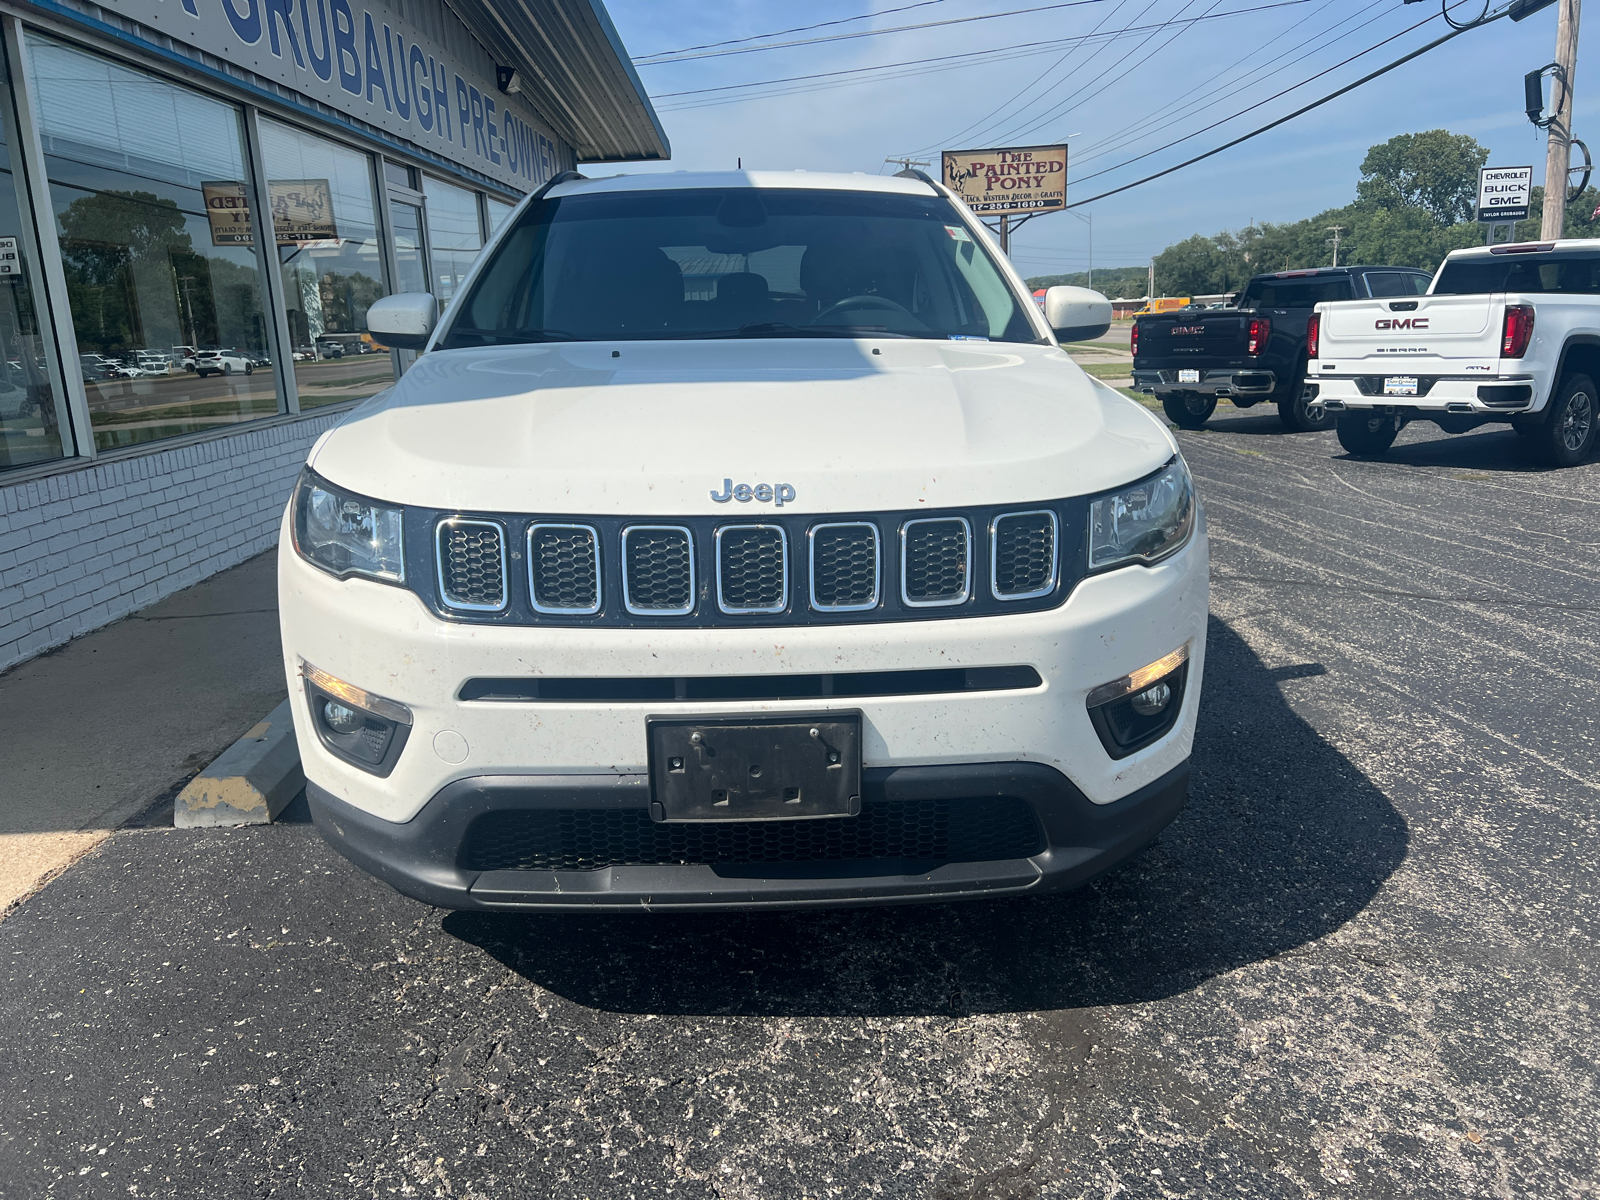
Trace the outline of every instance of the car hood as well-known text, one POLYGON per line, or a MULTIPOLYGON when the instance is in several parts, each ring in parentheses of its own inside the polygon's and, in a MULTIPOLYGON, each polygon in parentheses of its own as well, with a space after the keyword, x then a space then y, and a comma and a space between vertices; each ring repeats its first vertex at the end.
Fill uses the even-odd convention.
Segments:
POLYGON ((1088 377, 1056 346, 896 340, 765 340, 540 344, 429 352, 392 388, 358 407, 313 450, 312 467, 333 483, 375 498, 438 509, 610 515, 686 515, 771 509, 775 501, 715 502, 726 482, 784 488, 789 511, 821 513, 1040 501, 1107 490, 1156 470, 1177 451, 1166 426, 1142 406, 1088 377))

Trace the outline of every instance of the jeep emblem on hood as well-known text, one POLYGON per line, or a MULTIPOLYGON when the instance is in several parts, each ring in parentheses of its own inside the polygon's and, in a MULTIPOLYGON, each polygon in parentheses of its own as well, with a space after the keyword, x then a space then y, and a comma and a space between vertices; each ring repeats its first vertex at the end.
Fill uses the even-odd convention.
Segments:
POLYGON ((713 489, 709 495, 714 502, 725 503, 731 499, 744 503, 753 500, 765 503, 773 501, 778 508, 796 499, 796 491, 792 485, 785 483, 773 485, 762 483, 751 485, 742 483, 735 485, 730 478, 726 478, 721 493, 713 489))

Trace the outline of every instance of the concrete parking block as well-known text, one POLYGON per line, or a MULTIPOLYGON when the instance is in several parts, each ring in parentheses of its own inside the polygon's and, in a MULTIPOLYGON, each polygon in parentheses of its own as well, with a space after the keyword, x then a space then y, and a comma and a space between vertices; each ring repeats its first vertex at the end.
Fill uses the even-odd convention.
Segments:
POLYGON ((231 826, 270 823, 304 786, 305 781, 292 722, 290 703, 287 698, 186 786, 175 801, 174 824, 180 828, 231 826))

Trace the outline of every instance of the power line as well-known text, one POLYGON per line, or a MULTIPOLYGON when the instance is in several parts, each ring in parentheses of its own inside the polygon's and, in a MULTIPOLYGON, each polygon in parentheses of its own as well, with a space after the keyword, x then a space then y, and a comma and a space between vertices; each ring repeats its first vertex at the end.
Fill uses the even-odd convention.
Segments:
POLYGON ((679 53, 634 60, 635 66, 654 66, 668 63, 761 52, 772 50, 869 37, 998 19, 1041 12, 1072 8, 1107 2, 1107 0, 1059 0, 1054 3, 996 13, 974 15, 880 29, 828 35, 768 45, 679 53))
POLYGON ((1213 149, 1146 177, 1067 205, 1066 208, 1077 208, 1141 186, 1221 153, 1299 117, 1423 55, 1468 31, 1497 20, 1506 14, 1502 11, 1473 24, 1464 25, 1343 87, 1269 123, 1213 149))
MULTIPOLYGON (((653 94, 656 101, 667 101, 683 97, 716 95, 728 92, 770 87, 782 89, 769 94, 775 96, 875 81, 853 77, 924 67, 930 64, 945 63, 958 67, 996 58, 1011 60, 1053 52, 1063 46, 1096 39, 1115 40, 1123 36, 1179 25, 1190 26, 1202 22, 1302 5, 1313 0, 1274 0, 1274 2, 1241 9, 1098 34, 1094 33, 968 52, 934 56, 894 63, 824 72, 812 72, 787 77, 653 94), (784 87, 792 84, 814 84, 807 87, 784 87)), ((675 111, 761 97, 738 96, 727 100, 662 106, 661 111, 675 111)))
MULTIPOLYGON (((1354 29, 1347 30, 1342 34, 1323 43, 1319 46, 1315 46, 1314 50, 1309 50, 1295 58, 1288 58, 1290 55, 1313 42, 1317 42, 1318 38, 1323 38, 1348 21, 1353 21, 1364 13, 1367 13, 1385 0, 1374 0, 1374 2, 1362 9, 1356 11, 1340 21, 1336 21, 1333 25, 1319 33, 1313 35, 1302 42, 1297 43, 1278 56, 1278 64, 1268 71, 1266 68, 1267 64, 1248 70, 1241 76, 1221 87, 1222 95, 1199 106, 1191 106, 1186 111, 1186 117, 1196 117, 1207 110, 1212 109, 1228 99, 1241 86, 1251 86, 1257 85, 1295 66, 1330 46, 1334 46, 1350 37, 1352 37, 1376 22, 1376 18, 1367 19, 1354 29), (1256 75, 1256 78, 1251 78, 1250 83, 1246 85, 1245 80, 1252 75, 1256 75), (1266 70, 1265 74, 1259 74, 1262 70, 1266 70)), ((1084 147, 1078 156, 1077 163, 1081 166, 1093 162, 1098 158, 1103 158, 1120 150, 1124 146, 1129 146, 1140 139, 1149 126, 1160 121, 1171 109, 1182 106, 1182 98, 1165 107, 1157 114, 1147 115, 1115 132, 1110 134, 1091 145, 1084 147)), ((1273 38, 1269 42, 1263 43, 1258 49, 1245 56, 1247 60, 1254 54, 1272 44, 1278 38, 1273 38)), ((1319 75, 1313 75, 1305 79, 1293 86, 1297 88, 1313 81, 1319 75)), ((1361 53, 1369 53, 1385 43, 1380 42, 1375 46, 1369 46, 1361 53)), ((1277 95, 1280 96, 1294 90, 1294 88, 1286 88, 1277 95)), ((1360 58, 1360 54, 1356 54, 1350 58, 1346 62, 1354 61, 1355 58, 1360 58)), ((1330 69, 1335 71, 1340 66, 1344 66, 1344 62, 1335 66, 1330 69)), ((1245 59, 1239 59, 1233 66, 1238 66, 1238 62, 1243 62, 1245 59)), ((1085 176, 1085 178, 1093 178, 1093 176, 1085 176)), ((1203 133, 1202 129, 1197 133, 1203 133)))
POLYGON ((633 60, 636 65, 649 65, 649 60, 698 51, 714 49, 824 28, 840 25, 947 2, 947 0, 917 0, 917 2, 896 7, 813 24, 739 38, 641 55, 633 60))
MULTIPOLYGON (((1216 128, 1288 94, 1430 23, 1439 17, 1435 14, 1337 63, 1266 98, 1172 141, 1117 164, 1080 178, 1080 183, 1121 169, 1216 128)), ((1455 32, 1466 32, 1464 28, 1455 32)), ((1432 43, 1428 48, 1440 43, 1432 43)))

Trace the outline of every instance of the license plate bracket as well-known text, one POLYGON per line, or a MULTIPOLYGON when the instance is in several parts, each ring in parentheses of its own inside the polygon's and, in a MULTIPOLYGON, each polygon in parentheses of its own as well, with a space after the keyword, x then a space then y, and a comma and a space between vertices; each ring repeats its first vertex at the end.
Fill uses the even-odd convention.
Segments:
POLYGON ((646 723, 651 790, 650 813, 655 822, 757 821, 832 818, 859 815, 861 800, 861 712, 833 711, 828 713, 670 718, 649 718, 646 723))
POLYGON ((1383 394, 1387 396, 1416 396, 1418 391, 1418 381, 1416 377, 1390 376, 1383 379, 1383 394))
POLYGON ((1178 383, 1200 383, 1200 371, 1197 369, 1179 369, 1178 374, 1178 383))

